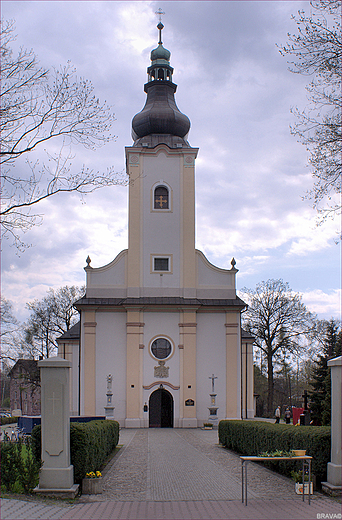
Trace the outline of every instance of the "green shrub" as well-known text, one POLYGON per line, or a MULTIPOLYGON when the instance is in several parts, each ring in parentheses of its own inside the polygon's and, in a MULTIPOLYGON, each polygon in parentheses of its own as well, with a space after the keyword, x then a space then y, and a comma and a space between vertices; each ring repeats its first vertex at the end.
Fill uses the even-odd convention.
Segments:
POLYGON ((37 462, 41 462, 41 426, 40 424, 33 427, 31 434, 31 446, 33 454, 34 457, 37 462))
MULTIPOLYGON (((74 467, 74 478, 75 482, 80 482, 85 476, 87 472, 99 470, 118 443, 119 439, 119 425, 116 421, 106 420, 99 420, 86 423, 80 423, 74 422, 70 424, 70 441, 71 463, 74 467)), ((32 437, 33 453, 38 461, 41 457, 41 425, 36 425, 32 431, 32 437)))
POLYGON ((30 437, 26 437, 24 443, 19 439, 19 443, 16 443, 18 452, 18 462, 17 460, 18 468, 18 480, 23 489, 26 494, 28 494, 38 485, 39 479, 39 472, 41 465, 40 459, 37 460, 34 455, 31 446, 32 442, 30 437))
POLYGON ((12 491, 15 483, 18 477, 18 451, 15 443, 9 442, 1 442, 1 484, 5 486, 7 491, 12 491))
POLYGON ((33 455, 31 447, 31 442, 30 438, 26 438, 24 444, 20 438, 18 442, 1 442, 1 471, 2 483, 6 488, 6 490, 11 492, 13 491, 22 492, 29 494, 38 483, 40 464, 33 455))
MULTIPOLYGON (((238 453, 248 456, 256 456, 265 451, 271 452, 277 450, 289 451, 295 449, 302 449, 306 450, 306 454, 313 457, 312 462, 312 471, 316 476, 318 482, 326 480, 327 474, 327 464, 330 460, 331 440, 331 428, 326 426, 301 426, 295 427, 291 425, 275 424, 262 421, 221 421, 219 424, 219 442, 224 446, 238 453)), ((273 463, 268 461, 267 466, 288 476, 296 469, 297 461, 291 462, 280 461, 273 463)))

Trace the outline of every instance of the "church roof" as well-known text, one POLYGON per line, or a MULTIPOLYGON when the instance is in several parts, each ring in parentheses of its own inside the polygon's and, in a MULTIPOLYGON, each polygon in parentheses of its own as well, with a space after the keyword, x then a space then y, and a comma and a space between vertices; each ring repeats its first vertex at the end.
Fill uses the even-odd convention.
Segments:
POLYGON ((254 342, 255 338, 255 337, 246 331, 242 328, 241 329, 241 335, 242 339, 247 340, 253 340, 254 342))
POLYGON ((234 299, 202 299, 194 298, 172 297, 151 297, 129 298, 88 298, 84 297, 73 304, 77 309, 84 306, 121 306, 123 307, 131 305, 156 305, 192 306, 202 307, 215 306, 225 307, 230 306, 239 307, 243 308, 247 305, 238 297, 234 299))
POLYGON ((80 335, 80 322, 77 322, 76 324, 72 326, 69 330, 64 333, 64 334, 57 338, 57 342, 63 341, 67 340, 78 339, 80 335))
POLYGON ((176 91, 177 85, 172 82, 173 69, 169 62, 171 53, 163 47, 161 39, 161 32, 164 26, 161 22, 157 26, 159 30, 159 38, 158 47, 151 52, 151 65, 147 68, 149 82, 145 84, 144 90, 147 94, 146 102, 142 111, 135 115, 132 121, 132 135, 135 146, 143 144, 143 138, 152 135, 159 135, 176 136, 182 140, 186 146, 188 144, 185 139, 190 129, 190 120, 186 115, 180 112, 175 102, 174 95, 176 91))

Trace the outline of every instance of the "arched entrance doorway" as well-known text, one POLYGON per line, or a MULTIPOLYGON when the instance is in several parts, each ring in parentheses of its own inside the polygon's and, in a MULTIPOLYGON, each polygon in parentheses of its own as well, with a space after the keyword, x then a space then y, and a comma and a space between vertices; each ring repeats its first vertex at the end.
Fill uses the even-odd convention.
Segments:
POLYGON ((154 428, 173 428, 173 398, 171 394, 166 390, 162 388, 159 388, 151 394, 149 401, 149 427, 154 428))

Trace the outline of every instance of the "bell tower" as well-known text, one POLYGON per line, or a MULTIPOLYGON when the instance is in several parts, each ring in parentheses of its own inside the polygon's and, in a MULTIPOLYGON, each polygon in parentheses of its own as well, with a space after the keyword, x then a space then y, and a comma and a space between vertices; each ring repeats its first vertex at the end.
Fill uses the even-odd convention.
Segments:
POLYGON ((162 44, 163 23, 158 22, 158 46, 151 52, 145 85, 146 101, 142 110, 132 118, 133 144, 125 149, 127 172, 129 176, 129 233, 128 248, 121 252, 106 266, 93 268, 87 259, 87 284, 85 297, 76 303, 81 313, 80 408, 86 414, 102 414, 106 378, 112 374, 115 416, 124 427, 198 427, 208 420, 208 391, 205 385, 211 373, 217 377, 214 407, 218 418, 240 418, 242 403, 252 411, 253 389, 253 359, 242 352, 240 312, 246 305, 236 296, 235 279, 237 271, 234 258, 229 270, 212 265, 202 252, 195 249, 195 165, 198 149, 189 145, 190 119, 178 109, 175 99, 176 87, 170 62, 171 53, 162 44))
POLYGON ((126 165, 130 181, 129 190, 129 241, 127 265, 127 297, 195 297, 195 196, 194 167, 198 149, 190 147, 187 138, 190 128, 190 119, 178 110, 175 100, 176 84, 172 82, 173 70, 170 64, 170 51, 164 48, 162 42, 163 25, 160 20, 157 26, 159 33, 158 47, 151 51, 151 65, 147 68, 148 80, 144 87, 147 97, 144 108, 132 119, 132 134, 134 145, 126 148, 126 165))

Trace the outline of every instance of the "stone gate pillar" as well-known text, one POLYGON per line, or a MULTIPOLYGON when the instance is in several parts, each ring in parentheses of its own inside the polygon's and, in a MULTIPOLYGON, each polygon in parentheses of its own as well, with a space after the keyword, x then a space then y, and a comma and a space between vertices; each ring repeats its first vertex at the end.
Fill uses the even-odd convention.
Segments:
POLYGON ((331 462, 328 463, 327 468, 327 482, 322 483, 323 490, 332 495, 340 495, 342 487, 341 475, 342 473, 341 448, 341 374, 342 356, 327 361, 331 371, 331 462))
POLYGON ((41 494, 71 497, 76 495, 79 486, 74 484, 73 467, 70 463, 70 423, 69 400, 69 373, 72 363, 59 357, 54 357, 37 362, 41 373, 41 399, 42 457, 43 465, 40 472, 39 485, 34 491, 41 494))

